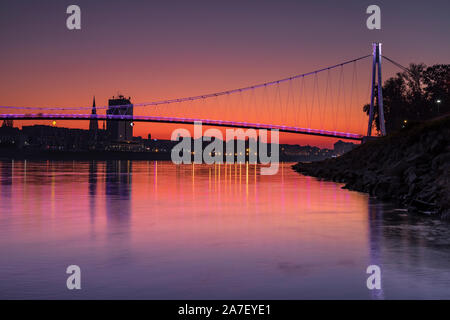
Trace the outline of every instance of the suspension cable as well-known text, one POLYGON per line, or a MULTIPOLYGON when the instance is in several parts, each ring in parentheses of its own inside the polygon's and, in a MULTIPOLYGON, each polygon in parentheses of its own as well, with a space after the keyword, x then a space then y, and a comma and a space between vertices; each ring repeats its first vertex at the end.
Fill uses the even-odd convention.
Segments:
POLYGON ((412 72, 406 67, 405 67, 399 63, 398 63, 391 59, 383 55, 382 57, 396 66, 406 72, 410 74, 412 74, 412 72))

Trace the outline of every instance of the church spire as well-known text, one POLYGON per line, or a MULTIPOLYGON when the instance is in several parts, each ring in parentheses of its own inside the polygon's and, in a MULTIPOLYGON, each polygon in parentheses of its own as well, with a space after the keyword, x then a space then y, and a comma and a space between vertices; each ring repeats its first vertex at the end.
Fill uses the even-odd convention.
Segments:
POLYGON ((93 103, 89 128, 90 131, 97 131, 98 129, 98 124, 96 108, 95 97, 94 95, 93 99, 93 103))
POLYGON ((96 114, 96 106, 95 97, 94 95, 93 99, 92 114, 96 114))

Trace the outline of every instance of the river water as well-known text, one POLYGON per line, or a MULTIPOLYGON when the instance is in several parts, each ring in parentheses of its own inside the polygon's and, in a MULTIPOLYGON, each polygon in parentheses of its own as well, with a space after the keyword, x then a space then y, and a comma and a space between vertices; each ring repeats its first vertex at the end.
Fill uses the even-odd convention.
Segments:
POLYGON ((391 205, 380 203, 364 194, 341 189, 342 185, 299 175, 290 168, 291 164, 283 164, 276 176, 260 176, 260 167, 252 165, 175 165, 169 162, 139 161, 83 162, 56 162, 2 161, 0 165, 0 298, 7 299, 77 299, 81 298, 96 299, 350 299, 450 298, 450 225, 435 219, 407 215, 391 205), (81 290, 68 290, 66 269, 70 264, 81 267, 81 290), (369 265, 378 265, 381 271, 381 289, 368 290, 366 281, 369 276, 365 271, 369 265))

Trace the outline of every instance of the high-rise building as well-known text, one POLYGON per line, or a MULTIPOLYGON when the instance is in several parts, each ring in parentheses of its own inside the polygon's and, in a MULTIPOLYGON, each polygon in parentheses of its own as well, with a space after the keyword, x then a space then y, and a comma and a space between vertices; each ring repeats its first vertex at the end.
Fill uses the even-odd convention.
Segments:
POLYGON ((93 99, 93 104, 92 108, 91 117, 89 125, 89 131, 92 131, 90 132, 95 133, 98 129, 98 121, 97 117, 95 99, 95 95, 93 99))
MULTIPOLYGON (((131 141, 133 137, 133 124, 132 120, 119 120, 107 119, 107 132, 111 140, 116 141, 131 141)), ((133 116, 133 106, 131 103, 130 98, 126 99, 124 96, 120 95, 116 98, 109 99, 107 115, 112 115, 133 116)))

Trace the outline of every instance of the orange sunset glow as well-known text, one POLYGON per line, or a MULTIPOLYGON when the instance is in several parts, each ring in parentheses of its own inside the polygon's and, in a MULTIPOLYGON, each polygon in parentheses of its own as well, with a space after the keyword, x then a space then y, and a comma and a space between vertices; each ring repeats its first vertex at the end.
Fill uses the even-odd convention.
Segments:
MULTIPOLYGON (((185 4, 177 2, 178 10, 167 20, 171 8, 162 5, 157 10, 141 3, 132 11, 113 3, 108 11, 104 11, 101 4, 84 3, 83 28, 74 32, 59 27, 61 17, 44 5, 35 9, 33 14, 23 13, 10 25, 15 27, 17 36, 7 33, 2 34, 2 40, 8 44, 0 53, 2 64, 0 76, 0 106, 37 106, 52 107, 91 106, 94 95, 98 106, 106 105, 109 98, 120 93, 137 103, 200 95, 248 86, 312 71, 366 55, 371 53, 371 43, 377 38, 362 29, 353 38, 337 42, 335 35, 355 29, 351 23, 341 24, 336 28, 322 24, 328 17, 316 21, 310 17, 317 15, 321 8, 313 6, 289 13, 297 5, 284 3, 279 10, 273 10, 269 4, 262 5, 258 12, 259 18, 248 23, 246 5, 240 14, 218 4, 194 9, 185 4), (119 19, 127 20, 127 25, 114 23, 119 19)), ((257 101, 251 101, 248 91, 243 98, 234 96, 230 101, 210 99, 200 106, 193 106, 197 111, 185 114, 201 118, 212 119, 241 121, 301 126, 362 134, 367 130, 367 118, 361 107, 369 101, 369 91, 371 60, 357 61, 355 74, 352 64, 345 66, 342 85, 339 70, 308 77, 303 92, 299 81, 293 81, 291 90, 287 83, 280 85, 283 92, 280 100, 273 86, 266 97, 261 90, 256 90, 257 101), (332 80, 327 88, 328 75, 332 80)), ((401 49, 403 39, 390 35, 383 38, 383 50, 405 62, 415 58, 408 53, 413 52, 429 61, 435 61, 437 57, 401 49)), ((133 135, 146 137, 149 133, 155 138, 166 139, 181 125, 136 123, 133 135)), ((318 145, 330 147, 335 139, 281 133, 281 142, 318 145)), ((176 105, 135 109, 135 115, 155 114, 179 115, 176 105)), ((88 128, 88 121, 57 121, 56 125, 74 128, 88 128)), ((385 79, 397 71, 393 66, 385 65, 383 71, 385 79)), ((50 121, 19 121, 16 125, 44 124, 51 125, 50 121)), ((10 8, 10 17, 24 9, 19 6, 10 8)))

